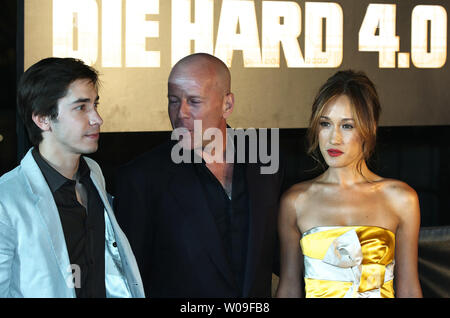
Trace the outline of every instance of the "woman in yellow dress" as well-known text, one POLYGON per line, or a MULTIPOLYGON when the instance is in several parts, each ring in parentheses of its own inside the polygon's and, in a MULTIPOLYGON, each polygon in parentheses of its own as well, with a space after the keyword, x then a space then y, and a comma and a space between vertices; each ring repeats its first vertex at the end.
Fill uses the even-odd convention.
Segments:
POLYGON ((277 297, 303 297, 300 279, 303 271, 306 297, 422 297, 417 266, 418 235, 420 224, 420 209, 416 192, 404 182, 380 177, 368 169, 366 162, 374 150, 380 105, 375 87, 365 74, 351 71, 340 71, 328 79, 319 91, 314 101, 307 138, 309 143, 308 153, 326 165, 326 171, 314 179, 294 185, 282 196, 279 217, 279 231, 281 246, 281 271, 277 297))

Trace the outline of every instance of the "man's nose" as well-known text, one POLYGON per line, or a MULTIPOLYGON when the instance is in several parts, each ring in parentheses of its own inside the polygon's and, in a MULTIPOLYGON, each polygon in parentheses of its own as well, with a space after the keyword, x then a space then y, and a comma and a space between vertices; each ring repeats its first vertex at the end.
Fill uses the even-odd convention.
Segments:
POLYGON ((103 120, 96 109, 92 111, 92 113, 89 120, 90 125, 95 126, 93 125, 97 125, 96 124, 100 126, 103 124, 103 120))
POLYGON ((188 103, 186 99, 182 99, 181 102, 180 107, 178 113, 179 111, 179 117, 184 118, 189 117, 189 107, 188 103))

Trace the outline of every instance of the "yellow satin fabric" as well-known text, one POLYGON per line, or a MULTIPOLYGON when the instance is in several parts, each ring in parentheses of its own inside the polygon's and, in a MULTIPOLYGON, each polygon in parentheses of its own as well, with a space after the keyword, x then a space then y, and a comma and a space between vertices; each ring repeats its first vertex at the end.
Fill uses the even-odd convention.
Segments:
MULTIPOLYGON (((385 272, 386 266, 394 261, 395 241, 395 234, 388 230, 379 227, 363 226, 344 226, 316 232, 303 236, 300 242, 301 247, 304 255, 316 259, 322 260, 335 239, 351 230, 355 230, 359 240, 363 257, 361 263, 361 275, 358 290, 359 294, 369 291, 379 288, 381 297, 394 298, 393 280, 385 281, 385 272)), ((339 281, 339 276, 334 280, 325 280, 305 278, 305 285, 306 297, 331 297, 336 298, 343 297, 351 287, 353 283, 346 281, 339 281)))

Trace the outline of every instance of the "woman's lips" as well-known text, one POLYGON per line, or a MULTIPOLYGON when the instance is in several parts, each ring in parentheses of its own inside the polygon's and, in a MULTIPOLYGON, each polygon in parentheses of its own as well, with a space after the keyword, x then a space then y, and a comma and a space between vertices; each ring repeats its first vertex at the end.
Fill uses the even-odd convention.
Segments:
POLYGON ((328 149, 327 151, 330 156, 333 157, 337 157, 343 154, 343 152, 337 149, 328 149))

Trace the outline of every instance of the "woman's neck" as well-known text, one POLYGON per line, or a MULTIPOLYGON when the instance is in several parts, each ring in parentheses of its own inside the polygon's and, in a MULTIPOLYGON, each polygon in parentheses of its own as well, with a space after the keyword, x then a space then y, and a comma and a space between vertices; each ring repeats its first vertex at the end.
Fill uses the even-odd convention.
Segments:
POLYGON ((357 184, 371 182, 381 178, 369 170, 364 160, 359 163, 361 164, 355 163, 355 164, 343 167, 330 167, 319 177, 318 181, 329 183, 338 184, 342 186, 352 186, 357 184))

